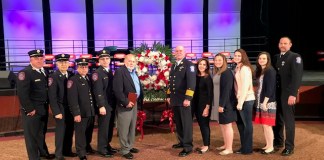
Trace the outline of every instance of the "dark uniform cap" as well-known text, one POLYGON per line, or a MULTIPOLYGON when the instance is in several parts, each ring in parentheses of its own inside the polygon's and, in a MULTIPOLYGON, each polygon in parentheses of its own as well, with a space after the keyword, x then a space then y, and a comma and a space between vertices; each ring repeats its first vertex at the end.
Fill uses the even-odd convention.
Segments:
POLYGON ((69 61, 70 56, 71 55, 67 54, 61 53, 63 54, 59 54, 55 56, 56 61, 69 61))
POLYGON ((101 50, 97 52, 98 56, 100 57, 98 58, 106 57, 110 57, 110 55, 108 51, 106 50, 101 50))
POLYGON ((42 50, 32 50, 28 52, 28 55, 31 57, 43 57, 43 55, 44 51, 42 50))
POLYGON ((89 66, 88 65, 89 60, 85 58, 78 58, 80 59, 76 59, 75 61, 77 65, 85 66, 89 66))

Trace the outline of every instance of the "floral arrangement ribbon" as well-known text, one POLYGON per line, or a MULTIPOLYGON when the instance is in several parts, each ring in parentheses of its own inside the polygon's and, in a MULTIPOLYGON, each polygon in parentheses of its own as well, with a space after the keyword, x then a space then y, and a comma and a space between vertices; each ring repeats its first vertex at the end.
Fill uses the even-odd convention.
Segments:
POLYGON ((167 119, 169 120, 169 126, 172 134, 173 132, 174 134, 174 125, 173 118, 174 114, 171 109, 167 109, 163 111, 161 117, 160 121, 162 122, 163 121, 167 119))
POLYGON ((144 122, 146 119, 146 113, 144 111, 140 110, 139 110, 137 114, 137 120, 136 125, 137 131, 138 129, 141 133, 141 140, 143 139, 144 135, 144 131, 143 126, 144 122))

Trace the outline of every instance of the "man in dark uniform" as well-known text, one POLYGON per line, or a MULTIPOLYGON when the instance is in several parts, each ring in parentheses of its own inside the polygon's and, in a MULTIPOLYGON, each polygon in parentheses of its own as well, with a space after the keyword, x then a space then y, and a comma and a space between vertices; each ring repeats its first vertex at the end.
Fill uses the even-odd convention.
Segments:
POLYGON ((17 91, 21 106, 23 124, 25 140, 27 150, 29 159, 36 160, 42 158, 51 159, 55 158, 53 154, 49 154, 47 146, 45 140, 45 135, 47 131, 48 114, 48 110, 47 75, 43 67, 44 61, 43 54, 43 50, 32 50, 28 52, 30 59, 30 65, 25 68, 18 73, 17 91))
POLYGON ((173 110, 174 114, 174 118, 176 125, 176 129, 178 137, 179 143, 172 146, 174 148, 184 148, 179 154, 180 158, 189 155, 192 151, 193 143, 192 145, 193 137, 192 139, 193 130, 192 125, 193 125, 191 109, 191 101, 193 97, 196 81, 196 70, 194 65, 189 61, 185 59, 185 50, 183 46, 176 46, 175 53, 176 63, 172 65, 169 81, 169 87, 167 91, 167 100, 173 110))
POLYGON ((68 78, 73 76, 73 73, 68 71, 69 63, 69 59, 70 55, 66 54, 59 54, 55 56, 57 71, 50 75, 48 81, 50 106, 54 117, 56 122, 55 137, 55 155, 56 159, 60 160, 64 159, 63 155, 69 157, 76 157, 77 155, 72 152, 72 141, 74 128, 73 126, 74 124, 73 117, 69 109, 67 99, 67 91, 66 86, 68 78))
POLYGON ((77 153, 80 159, 81 160, 87 159, 86 155, 89 145, 91 149, 90 143, 92 138, 92 134, 94 125, 94 120, 95 112, 94 107, 95 103, 94 102, 94 98, 92 92, 91 83, 87 75, 89 70, 88 65, 88 59, 82 58, 78 58, 80 59, 76 59, 77 69, 78 73, 69 79, 67 83, 67 87, 68 103, 71 111, 74 118, 75 138, 75 144, 77 153))
POLYGON ((143 101, 143 89, 141 85, 140 81, 135 71, 135 66, 136 64, 135 57, 132 53, 125 56, 124 65, 117 69, 114 76, 113 83, 114 83, 113 90, 116 97, 117 103, 116 109, 117 113, 117 127, 119 140, 121 148, 120 152, 124 158, 129 159, 133 159, 133 153, 138 153, 139 151, 138 149, 133 147, 135 140, 135 136, 137 116, 137 112, 139 105, 142 105, 143 101))
POLYGON ((97 106, 99 110, 98 121, 98 138, 97 149, 99 154, 104 157, 111 157, 118 151, 111 147, 110 144, 113 134, 114 123, 115 113, 115 97, 112 90, 113 82, 113 74, 109 67, 110 63, 110 55, 107 50, 102 50, 98 52, 100 68, 99 66, 92 74, 93 90, 96 101, 97 106))
POLYGON ((300 55, 289 50, 292 45, 290 38, 286 37, 282 37, 279 43, 280 55, 276 55, 275 59, 276 61, 275 63, 277 71, 277 108, 276 125, 273 129, 274 133, 274 145, 277 149, 283 147, 284 135, 282 134, 285 126, 286 141, 285 139, 285 148, 282 152, 282 156, 288 156, 294 153, 295 124, 295 116, 294 118, 295 111, 295 107, 298 91, 301 84, 303 69, 303 63, 300 55))

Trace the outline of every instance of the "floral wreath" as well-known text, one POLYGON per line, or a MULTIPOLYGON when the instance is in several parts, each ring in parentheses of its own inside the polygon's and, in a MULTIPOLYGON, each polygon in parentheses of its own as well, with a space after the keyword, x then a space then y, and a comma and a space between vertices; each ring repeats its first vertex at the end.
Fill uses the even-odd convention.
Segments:
POLYGON ((144 101, 165 101, 165 92, 169 82, 169 76, 170 68, 172 65, 171 61, 172 57, 171 49, 167 46, 165 46, 159 42, 155 42, 150 49, 147 44, 143 43, 142 42, 141 46, 133 51, 131 52, 135 55, 137 62, 137 66, 136 71, 140 80, 143 85, 145 94, 144 95, 144 101))

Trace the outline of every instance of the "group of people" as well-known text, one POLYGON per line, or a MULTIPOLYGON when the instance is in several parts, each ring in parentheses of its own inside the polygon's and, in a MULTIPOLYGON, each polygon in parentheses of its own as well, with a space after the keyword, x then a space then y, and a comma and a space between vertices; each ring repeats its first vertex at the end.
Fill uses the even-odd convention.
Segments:
MULTIPOLYGON (((274 58, 274 67, 272 67, 270 54, 266 52, 261 52, 258 57, 255 71, 250 63, 246 52, 242 49, 237 49, 234 53, 234 61, 237 66, 234 70, 228 67, 226 57, 220 53, 214 57, 213 71, 211 71, 209 60, 204 58, 200 59, 196 65, 185 59, 185 49, 182 45, 175 47, 175 61, 170 70, 169 84, 167 92, 167 101, 173 110, 178 142, 171 148, 183 148, 178 156, 183 157, 193 152, 193 116, 197 119, 203 139, 203 145, 194 150, 200 154, 206 153, 210 147, 210 120, 215 120, 219 122, 223 137, 224 144, 216 148, 220 155, 234 154, 232 147, 234 134, 232 123, 236 122, 240 135, 241 147, 235 154, 251 154, 253 150, 253 122, 262 124, 263 126, 266 143, 261 153, 266 154, 274 153, 276 148, 285 147, 281 155, 291 155, 294 151, 295 124, 294 119, 294 107, 302 77, 303 63, 300 55, 289 50, 292 45, 290 38, 282 37, 279 43, 281 55, 274 58), (286 132, 285 141, 283 135, 284 127, 286 132), (257 85, 253 84, 255 77, 257 85)), ((59 54, 55 56, 57 70, 50 75, 43 67, 44 62, 43 50, 33 50, 28 52, 31 64, 18 73, 17 88, 22 113, 25 141, 29 159, 36 160, 41 158, 62 160, 66 157, 78 157, 82 160, 87 159, 87 155, 96 153, 91 146, 95 118, 98 114, 98 126, 97 153, 103 157, 113 157, 117 150, 110 145, 113 135, 115 117, 117 117, 117 128, 120 147, 119 151, 125 159, 134 159, 133 153, 139 153, 138 149, 134 148, 135 134, 138 107, 143 104, 143 89, 140 81, 135 71, 136 61, 134 54, 125 55, 124 64, 113 73, 110 67, 110 55, 108 51, 102 50, 97 52, 100 66, 89 77, 88 59, 84 58, 76 59, 77 69, 77 74, 68 71, 69 61, 69 54, 59 54), (45 139, 47 128, 49 105, 51 109, 56 122, 55 137, 55 155, 49 154, 45 139), (76 154, 72 152, 72 143, 73 131, 75 135, 76 154)))
POLYGON ((114 74, 110 68, 110 55, 108 51, 102 50, 97 52, 100 66, 89 77, 88 59, 80 58, 75 60, 77 67, 77 74, 68 71, 70 54, 59 54, 55 56, 57 70, 50 75, 43 67, 44 63, 43 50, 32 50, 28 52, 30 59, 30 65, 25 68, 18 73, 17 88, 18 95, 20 102, 23 121, 24 136, 29 160, 52 159, 62 160, 66 157, 77 157, 81 160, 87 159, 87 154, 94 154, 95 152, 91 145, 92 136, 94 127, 95 117, 97 115, 98 128, 97 149, 98 154, 103 157, 113 157, 117 150, 110 145, 113 136, 113 132, 115 125, 115 115, 116 113, 120 146, 119 152, 127 159, 133 159, 133 153, 139 153, 139 150, 133 147, 135 139, 135 130, 137 114, 137 106, 143 103, 143 90, 139 80, 135 72, 135 58, 132 54, 126 55, 124 62, 125 65, 116 70, 114 74), (49 106, 56 122, 55 135, 55 155, 49 153, 45 140, 45 135, 47 131, 47 125, 49 113, 49 106), (127 98, 129 93, 137 94, 136 101, 131 101, 127 98), (75 143, 76 153, 72 152, 73 133, 75 133, 75 143))
POLYGON ((253 122, 262 125, 265 139, 265 145, 261 150, 261 154, 270 154, 274 153, 283 147, 282 156, 288 156, 294 153, 295 122, 294 118, 295 106, 303 72, 303 63, 300 55, 291 51, 292 43, 290 37, 281 37, 278 46, 281 54, 274 56, 273 65, 269 52, 262 52, 258 55, 255 70, 252 66, 244 49, 237 49, 234 53, 233 61, 235 64, 235 69, 228 67, 226 56, 220 53, 215 56, 213 70, 210 70, 210 64, 208 59, 204 58, 199 59, 196 66, 185 58, 185 50, 183 46, 176 47, 175 52, 176 63, 171 67, 169 87, 167 93, 167 101, 172 106, 177 133, 178 143, 173 145, 172 148, 180 148, 184 149, 179 153, 180 158, 186 156, 193 152, 192 124, 194 115, 200 127, 203 142, 202 146, 195 149, 200 155, 210 150, 210 120, 217 120, 220 126, 223 137, 224 144, 216 148, 220 155, 226 155, 234 153, 241 154, 249 154, 253 153, 253 122), (240 137, 241 146, 240 149, 234 152, 232 147, 234 134, 232 125, 234 121, 236 122, 240 137), (283 133, 285 127, 285 140, 283 133))

